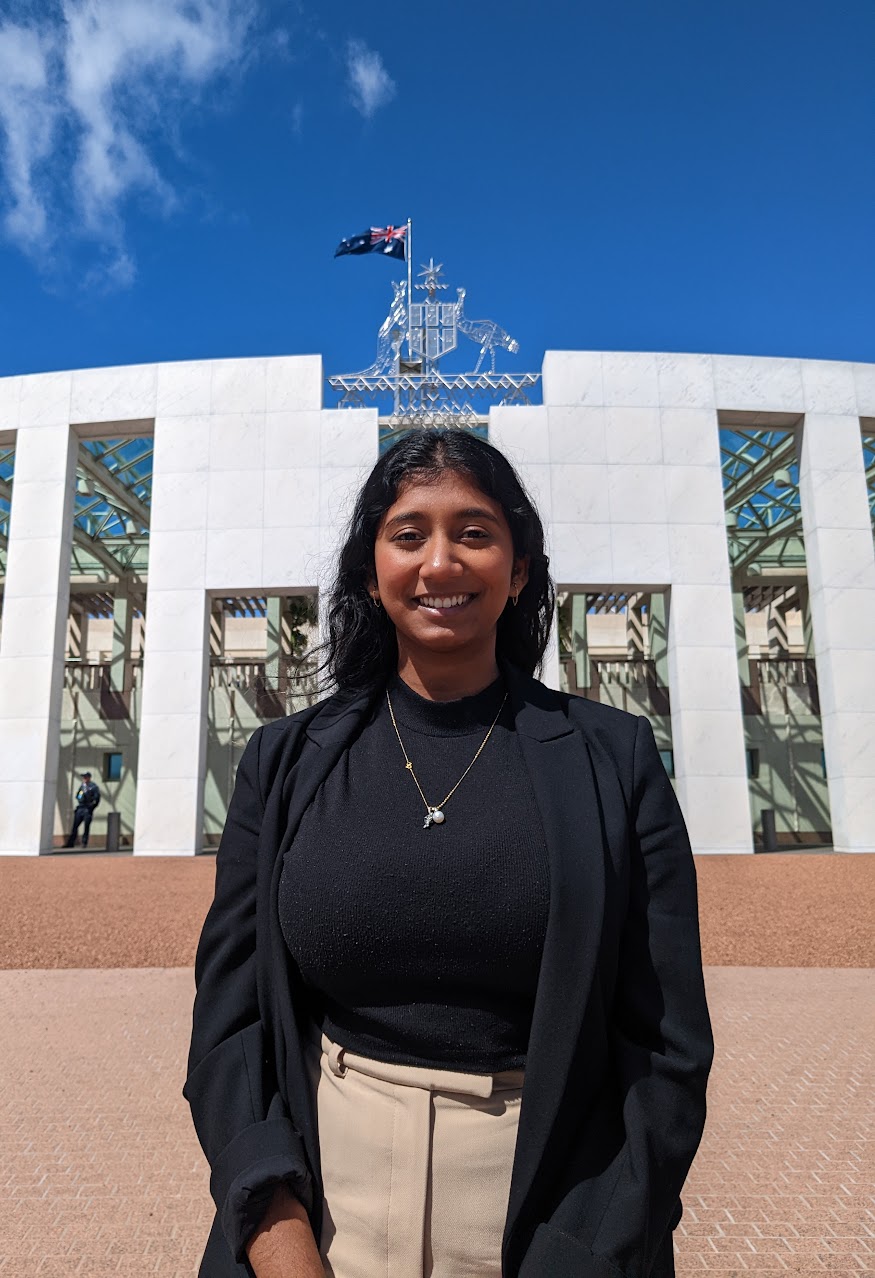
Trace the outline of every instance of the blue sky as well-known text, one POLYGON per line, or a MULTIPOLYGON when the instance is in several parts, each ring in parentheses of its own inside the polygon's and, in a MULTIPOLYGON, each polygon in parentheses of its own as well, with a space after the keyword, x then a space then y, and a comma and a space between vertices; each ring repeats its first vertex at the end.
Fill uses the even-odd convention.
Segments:
POLYGON ((390 8, 242 0, 0 0, 0 374, 159 360, 323 352, 327 374, 366 366, 403 265, 372 257, 333 259, 338 240, 374 225, 414 218, 414 261, 441 260, 450 286, 465 285, 467 314, 496 319, 520 342, 519 355, 500 354, 501 368, 538 370, 545 349, 633 349, 767 354, 875 361, 875 6, 868 0, 818 5, 769 0, 611 0, 584 4, 445 0, 440 6, 390 8))

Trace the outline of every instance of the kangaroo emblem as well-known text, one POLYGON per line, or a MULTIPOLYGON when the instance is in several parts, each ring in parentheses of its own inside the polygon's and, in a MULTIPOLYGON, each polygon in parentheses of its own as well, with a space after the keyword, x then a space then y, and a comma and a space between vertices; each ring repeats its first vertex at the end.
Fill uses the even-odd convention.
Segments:
POLYGON ((392 281, 394 296, 390 311, 379 330, 376 358, 373 364, 355 376, 377 376, 387 373, 395 367, 398 353, 405 338, 407 326, 406 282, 392 281))

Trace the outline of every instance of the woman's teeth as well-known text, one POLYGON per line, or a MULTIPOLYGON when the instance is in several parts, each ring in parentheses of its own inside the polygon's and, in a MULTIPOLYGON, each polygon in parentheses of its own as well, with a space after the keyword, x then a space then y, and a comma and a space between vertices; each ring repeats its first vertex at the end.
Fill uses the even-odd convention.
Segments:
POLYGON ((472 597, 468 594, 447 597, 427 596, 420 598, 419 603, 423 606, 432 608, 443 609, 459 606, 467 602, 472 597))

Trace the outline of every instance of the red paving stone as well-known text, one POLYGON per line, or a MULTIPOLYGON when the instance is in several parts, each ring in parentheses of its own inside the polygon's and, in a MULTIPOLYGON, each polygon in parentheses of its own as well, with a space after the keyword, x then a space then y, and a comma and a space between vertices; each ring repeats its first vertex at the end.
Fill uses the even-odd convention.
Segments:
MULTIPOLYGON (((193 1278, 211 1213, 205 1167, 180 1093, 189 1029, 194 947, 212 889, 214 860, 79 856, 0 859, 0 969, 0 1010, 5 1032, 0 1044, 0 1151, 7 1208, 0 1234, 0 1278, 161 1274, 163 1278, 193 1278)), ((717 1047, 706 1134, 684 1195, 686 1211, 676 1234, 679 1276, 765 1274, 875 1276, 875 1211, 872 1155, 874 998, 875 934, 871 925, 875 856, 784 855, 697 858, 704 952, 717 1047)))
POLYGON ((875 1037, 875 973, 868 970, 725 968, 708 968, 707 984, 716 1042, 706 1133, 686 1186, 684 1216, 676 1234, 680 1274, 717 1271, 724 1275, 753 1273, 875 1275, 875 1164, 872 1157, 875 1037))
MULTIPOLYGON (((0 1275, 18 1278, 128 1278, 155 1273, 163 1278, 193 1278, 211 1215, 206 1168, 181 1096, 193 987, 190 969, 0 971, 0 1075, 5 1080, 0 1110, 0 1152, 6 1205, 0 1236, 0 1275)), ((875 1042, 875 978, 871 971, 852 969, 709 967, 706 974, 717 1045, 706 1133, 684 1194, 685 1214, 676 1234, 679 1278, 702 1274, 742 1278, 755 1274, 875 1278, 875 1199, 873 1195, 873 1046, 875 1042)))
MULTIPOLYGON (((200 927, 212 895, 215 857, 167 858, 112 857, 76 854, 64 856, 0 858, 0 968, 85 968, 184 967, 192 964, 200 927)), ((875 967, 875 930, 872 926, 871 903, 875 896, 875 855, 783 854, 697 856, 703 954, 707 964, 806 967, 875 967)))

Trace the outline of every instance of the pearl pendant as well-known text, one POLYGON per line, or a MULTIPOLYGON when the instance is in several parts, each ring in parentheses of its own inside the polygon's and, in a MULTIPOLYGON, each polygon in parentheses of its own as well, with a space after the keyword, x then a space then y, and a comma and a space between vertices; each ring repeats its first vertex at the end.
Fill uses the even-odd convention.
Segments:
POLYGON ((427 829, 433 824, 442 824, 445 820, 445 815, 441 809, 437 808, 430 808, 424 820, 423 828, 427 829))

